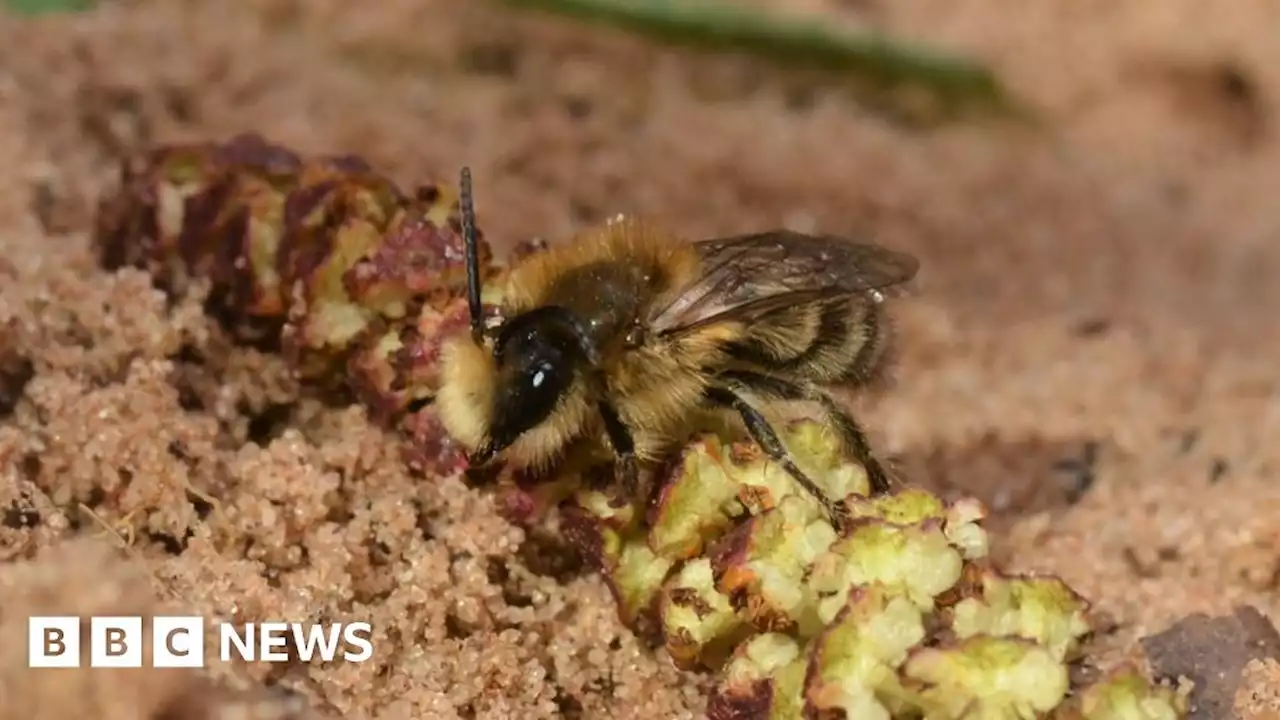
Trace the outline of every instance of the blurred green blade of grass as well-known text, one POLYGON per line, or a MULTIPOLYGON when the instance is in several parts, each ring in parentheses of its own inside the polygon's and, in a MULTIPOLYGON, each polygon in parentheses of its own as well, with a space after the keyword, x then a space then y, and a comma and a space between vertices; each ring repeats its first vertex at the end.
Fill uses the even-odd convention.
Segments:
POLYGON ((891 91, 904 87, 923 89, 944 106, 975 106, 1013 111, 1014 105, 993 73, 977 62, 894 40, 874 32, 860 33, 838 32, 818 22, 789 19, 705 0, 497 0, 510 8, 543 11, 585 22, 609 25, 661 41, 717 50, 728 50, 768 57, 787 64, 808 66, 854 76, 875 91, 891 91))
POLYGON ((91 9, 97 4, 97 0, 3 0, 2 8, 10 12, 19 15, 34 15, 64 12, 79 12, 91 9))

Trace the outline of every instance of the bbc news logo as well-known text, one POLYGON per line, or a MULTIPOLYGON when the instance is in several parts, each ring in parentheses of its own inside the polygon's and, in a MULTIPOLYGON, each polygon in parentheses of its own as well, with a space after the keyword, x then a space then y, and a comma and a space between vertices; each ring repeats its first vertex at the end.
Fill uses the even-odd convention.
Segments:
MULTIPOLYGON (((322 624, 272 622, 236 624, 217 622, 218 654, 221 661, 288 662, 295 658, 308 662, 317 657, 324 662, 364 662, 372 657, 371 626, 366 622, 322 624)), ((82 666, 82 644, 89 648, 89 667, 125 668, 142 666, 146 640, 143 617, 89 617, 87 639, 82 637, 83 619, 76 616, 36 616, 29 619, 29 666, 40 668, 69 668, 82 666)), ((165 668, 196 668, 205 666, 205 619, 193 616, 158 616, 151 619, 151 666, 165 668)))

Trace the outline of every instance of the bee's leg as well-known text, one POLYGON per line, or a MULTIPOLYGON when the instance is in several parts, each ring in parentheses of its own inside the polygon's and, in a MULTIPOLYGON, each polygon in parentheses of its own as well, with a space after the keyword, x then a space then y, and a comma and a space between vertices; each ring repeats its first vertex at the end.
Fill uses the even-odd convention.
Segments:
POLYGON ((620 418, 615 408, 608 401, 601 401, 597 406, 603 421, 604 427, 617 459, 617 475, 620 480, 627 501, 641 500, 639 474, 633 435, 620 418))
POLYGON ((884 468, 873 454, 865 434, 849 413, 839 406, 831 396, 821 390, 813 389, 810 393, 811 397, 821 404, 830 421, 841 436, 845 445, 866 471, 871 493, 877 495, 888 493, 891 489, 890 479, 884 468))
MULTIPOLYGON (((834 500, 796 465, 789 452, 766 418, 735 391, 726 387, 711 387, 707 393, 707 399, 716 405, 736 411, 740 416, 748 432, 756 443, 794 479, 802 488, 819 502, 827 512, 832 523, 839 530, 847 524, 848 514, 842 502, 834 500)), ((762 388, 766 392, 780 388, 762 388)), ((804 397, 803 393, 793 400, 804 397)))
POLYGON ((839 434, 844 445, 858 463, 862 465, 867 473, 870 490, 873 495, 888 493, 892 489, 889 475, 871 450, 867 437, 855 420, 827 393, 818 387, 793 383, 783 379, 748 371, 731 371, 720 376, 725 380, 781 400, 810 400, 820 404, 828 421, 839 434))

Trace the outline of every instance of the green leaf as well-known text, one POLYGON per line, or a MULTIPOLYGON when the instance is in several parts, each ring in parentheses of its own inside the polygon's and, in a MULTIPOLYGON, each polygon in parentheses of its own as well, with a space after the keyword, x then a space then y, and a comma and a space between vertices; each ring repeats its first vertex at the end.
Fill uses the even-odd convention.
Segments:
POLYGON ((21 15, 33 15, 62 12, 80 12, 90 10, 96 6, 98 0, 4 0, 4 8, 13 13, 21 15))
MULTIPOLYGON (((509 7, 549 12, 585 22, 609 25, 665 42, 717 50, 738 51, 768 57, 776 61, 833 71, 863 82, 863 89, 882 94, 905 89, 921 89, 942 108, 979 107, 1017 111, 994 74, 979 63, 890 39, 874 32, 860 33, 839 32, 819 22, 781 18, 705 0, 498 0, 509 7)), ((902 98, 880 98, 890 104, 910 102, 902 98)))

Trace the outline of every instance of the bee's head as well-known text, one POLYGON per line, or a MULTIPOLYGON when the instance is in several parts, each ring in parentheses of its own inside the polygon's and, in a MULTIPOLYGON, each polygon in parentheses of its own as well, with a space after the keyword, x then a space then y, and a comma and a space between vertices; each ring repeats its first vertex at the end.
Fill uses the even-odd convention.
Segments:
POLYGON ((578 318, 565 308, 545 305, 507 318, 496 328, 486 327, 483 312, 479 248, 469 168, 462 169, 459 186, 461 228, 466 254, 469 335, 454 337, 444 345, 441 360, 441 386, 436 398, 445 431, 470 450, 470 464, 483 466, 501 453, 522 466, 541 464, 553 458, 580 429, 588 417, 585 383, 578 382, 586 370, 599 364, 593 342, 578 318))
POLYGON ((446 430, 470 449, 470 464, 479 468, 510 448, 513 460, 522 465, 537 464, 553 457, 579 428, 588 408, 583 380, 594 359, 577 322, 562 308, 543 307, 515 316, 496 329, 493 338, 478 344, 469 337, 459 336, 445 348, 442 371, 443 384, 437 398, 446 430))

